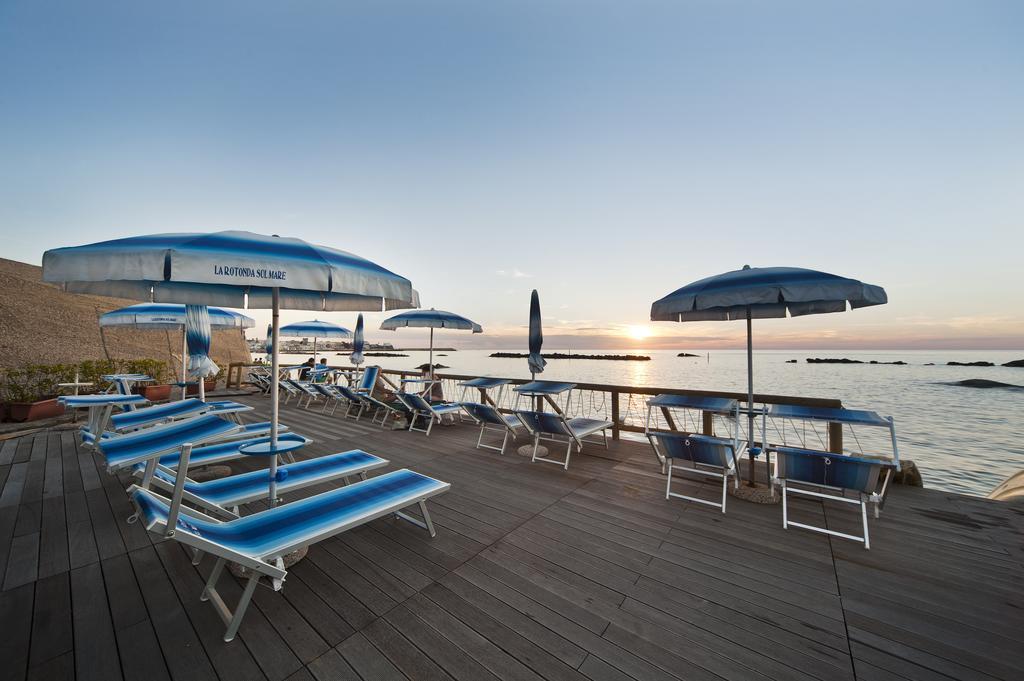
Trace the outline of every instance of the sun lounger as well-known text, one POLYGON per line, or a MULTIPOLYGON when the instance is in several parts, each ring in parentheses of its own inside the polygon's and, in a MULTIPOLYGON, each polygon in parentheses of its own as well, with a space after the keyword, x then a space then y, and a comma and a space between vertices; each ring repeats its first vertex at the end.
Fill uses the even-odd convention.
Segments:
POLYGON ((108 471, 112 472, 158 456, 180 450, 185 443, 197 445, 241 431, 241 427, 216 415, 206 415, 162 425, 111 438, 99 438, 96 442, 97 448, 105 458, 108 471))
MULTIPOLYGON (((867 504, 874 503, 874 514, 877 519, 893 475, 900 467, 893 417, 883 417, 873 411, 784 405, 776 405, 768 412, 768 418, 774 420, 836 424, 848 427, 856 438, 855 427, 874 427, 887 429, 892 455, 859 452, 853 456, 806 447, 806 441, 801 446, 769 445, 766 449, 776 455, 776 471, 772 483, 782 489, 783 527, 793 526, 863 543, 866 550, 870 548, 867 511, 867 504), (862 532, 860 536, 789 520, 788 503, 790 494, 860 506, 862 532)), ((785 431, 776 431, 785 436, 785 431)))
POLYGON ((359 384, 355 387, 356 392, 365 393, 372 396, 375 389, 380 371, 380 366, 369 366, 364 369, 359 384))
MULTIPOLYGON (((216 441, 212 443, 194 447, 191 451, 189 462, 189 468, 226 463, 233 460, 244 458, 245 454, 241 453, 240 449, 248 445, 268 442, 271 438, 263 436, 241 439, 216 441)), ((170 470, 176 469, 180 459, 178 451, 174 449, 172 453, 161 456, 157 461, 158 466, 170 470)), ((307 444, 313 441, 298 434, 283 431, 278 438, 278 442, 301 442, 307 444)), ((146 462, 135 463, 135 470, 137 474, 142 474, 146 467, 146 462)), ((284 455, 290 457, 290 454, 284 455)))
MULTIPOLYGON (((343 452, 304 460, 278 467, 276 490, 280 496, 318 484, 322 484, 341 479, 348 483, 348 478, 354 475, 366 480, 366 472, 388 465, 389 461, 360 450, 343 452)), ((197 508, 229 519, 239 517, 238 506, 268 498, 268 470, 258 470, 202 482, 195 482, 187 477, 184 483, 183 500, 197 508)), ((147 487, 162 490, 167 493, 173 493, 177 475, 176 470, 158 466, 147 487)), ((137 468, 137 475, 145 475, 145 466, 139 464, 137 468)), ((190 460, 202 448, 192 449, 190 460)))
POLYGON ((659 457, 667 461, 666 499, 677 498, 718 507, 726 513, 727 488, 729 477, 733 478, 734 486, 738 486, 739 477, 736 462, 737 450, 740 446, 738 439, 728 439, 702 435, 659 431, 649 433, 648 436, 659 457), (704 478, 720 478, 722 482, 721 502, 716 502, 685 495, 672 491, 673 471, 678 469, 680 475, 694 475, 704 478), (678 467, 678 462, 689 462, 690 467, 678 467))
POLYGON ((115 407, 123 409, 149 404, 147 399, 140 395, 125 395, 114 393, 107 394, 63 396, 58 398, 58 402, 69 409, 89 408, 89 416, 85 424, 79 429, 84 443, 90 444, 97 434, 105 432, 108 427, 109 421, 115 407))
POLYGON ((302 400, 306 399, 305 407, 308 409, 313 402, 322 398, 321 393, 316 390, 313 384, 308 381, 298 381, 289 379, 287 382, 299 391, 299 395, 296 405, 298 407, 303 407, 302 400))
POLYGON ((345 405, 348 409, 350 402, 334 385, 328 384, 312 384, 312 387, 325 399, 321 413, 327 412, 327 407, 332 405, 331 415, 335 414, 338 406, 345 405))
POLYGON ((491 405, 471 402, 461 402, 461 406, 471 419, 480 426, 480 430, 476 447, 481 447, 499 451, 503 456, 510 435, 514 441, 517 429, 524 427, 522 422, 515 414, 503 414, 491 405), (503 433, 503 439, 500 447, 494 445, 481 443, 486 430, 496 430, 503 433))
POLYGON ((433 538, 436 534, 426 506, 426 500, 449 490, 450 484, 404 469, 227 522, 180 507, 181 495, 169 500, 143 488, 133 486, 129 491, 139 519, 147 530, 166 535, 201 552, 213 554, 217 558, 200 599, 210 600, 227 627, 223 641, 231 641, 239 628, 254 591, 261 577, 269 577, 275 590, 281 590, 287 574, 282 558, 296 549, 313 544, 382 517, 395 515, 426 529, 433 538), (215 587, 228 560, 251 570, 250 575, 233 613, 215 587), (403 510, 418 504, 423 520, 407 515, 403 510))
POLYGON ((668 462, 663 452, 651 437, 653 433, 661 432, 710 434, 705 431, 705 416, 710 415, 712 427, 717 416, 732 437, 737 439, 739 432, 739 402, 734 399, 693 395, 660 394, 647 401, 647 411, 645 423, 645 433, 650 441, 663 473, 667 472, 668 462), (656 409, 660 413, 665 425, 671 430, 667 431, 654 429, 656 409))
POLYGON ((283 390, 286 394, 284 404, 287 405, 292 397, 301 397, 304 393, 293 385, 291 379, 283 379, 278 382, 279 391, 283 390))
POLYGON ((109 419, 112 430, 120 432, 135 430, 150 426, 196 416, 208 413, 215 413, 222 416, 252 410, 252 407, 231 401, 204 401, 194 398, 185 399, 114 415, 109 419))
POLYGON ((395 394, 399 401, 410 411, 409 426, 409 431, 424 432, 428 437, 435 422, 440 421, 445 414, 454 414, 462 411, 461 405, 457 403, 442 403, 432 404, 420 394, 399 391, 395 394), (418 416, 424 418, 427 423, 426 428, 415 427, 418 416))
POLYGON ((569 419, 559 413, 518 410, 514 412, 534 438, 532 462, 540 461, 559 464, 567 471, 572 450, 575 445, 577 452, 582 451, 584 439, 598 432, 602 433, 604 446, 607 450, 607 430, 614 425, 611 421, 577 417, 569 419), (559 441, 563 436, 567 441, 567 448, 564 461, 556 460, 538 456, 539 443, 541 438, 559 441))

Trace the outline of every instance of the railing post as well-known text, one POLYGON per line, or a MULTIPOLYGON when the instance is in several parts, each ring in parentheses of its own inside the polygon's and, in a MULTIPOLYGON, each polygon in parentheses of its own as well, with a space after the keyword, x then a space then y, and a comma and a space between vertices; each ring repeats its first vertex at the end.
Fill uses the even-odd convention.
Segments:
POLYGON ((612 434, 613 440, 620 440, 620 430, 619 399, 620 393, 617 391, 611 391, 611 420, 613 421, 612 434))
POLYGON ((843 453, 843 427, 841 423, 828 423, 828 439, 829 451, 834 453, 841 454, 843 453))
POLYGON ((714 434, 714 415, 712 412, 702 411, 702 431, 704 435, 713 436, 714 434))

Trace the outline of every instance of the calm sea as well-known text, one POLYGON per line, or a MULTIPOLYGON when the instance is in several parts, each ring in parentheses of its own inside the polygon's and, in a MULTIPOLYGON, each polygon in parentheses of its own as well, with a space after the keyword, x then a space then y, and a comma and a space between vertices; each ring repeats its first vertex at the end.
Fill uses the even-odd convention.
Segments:
MULTIPOLYGON (((952 385, 964 379, 983 379, 1024 386, 1024 368, 945 366, 948 361, 989 361, 998 364, 1024 357, 1023 351, 881 351, 861 352, 820 350, 812 351, 761 351, 754 354, 755 392, 840 399, 846 407, 872 410, 895 419, 901 458, 915 460, 928 487, 982 496, 1024 464, 1024 389, 981 389, 952 385), (844 365, 805 363, 806 357, 841 357, 878 362, 905 361, 907 366, 858 364, 844 365)), ((651 356, 649 362, 573 360, 549 360, 543 379, 642 386, 734 391, 746 391, 746 359, 743 351, 713 351, 698 358, 679 358, 676 351, 625 350, 621 351, 581 351, 593 354, 618 352, 651 356)), ((491 350, 461 350, 434 357, 452 373, 520 378, 529 377, 525 359, 490 359, 491 350)), ((368 358, 386 368, 409 369, 427 361, 427 352, 409 352, 405 358, 368 358)), ((328 362, 347 363, 347 357, 329 353, 328 362)), ((284 361, 299 363, 309 355, 288 355, 284 361)), ((629 405, 634 417, 642 414, 642 404, 629 405)))

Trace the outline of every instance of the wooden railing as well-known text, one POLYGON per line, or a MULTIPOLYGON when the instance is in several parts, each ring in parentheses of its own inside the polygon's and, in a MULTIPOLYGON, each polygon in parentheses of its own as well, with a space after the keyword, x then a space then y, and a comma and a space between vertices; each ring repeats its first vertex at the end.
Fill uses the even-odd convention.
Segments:
MULTIPOLYGON (((610 402, 610 419, 613 423, 612 433, 613 439, 619 439, 622 432, 644 433, 644 427, 626 422, 621 413, 621 396, 626 395, 653 396, 665 394, 736 399, 745 402, 747 398, 746 393, 659 387, 636 386, 575 382, 575 390, 606 394, 610 402)), ((771 405, 790 405, 814 407, 842 408, 842 402, 836 399, 816 398, 755 393, 754 398, 755 403, 771 405)), ((828 428, 828 450, 839 453, 843 452, 843 424, 829 423, 828 428)), ((230 363, 228 370, 228 386, 240 387, 246 368, 267 365, 230 363)), ((438 380, 453 382, 463 381, 479 377, 474 375, 436 373, 438 380)), ((423 375, 418 371, 389 369, 380 369, 383 375, 402 377, 423 375)), ((713 413, 703 412, 702 429, 705 434, 713 434, 713 413)), ((504 377, 512 386, 528 383, 531 379, 504 377)), ((354 369, 347 365, 332 368, 354 369)), ((666 414, 670 423, 672 418, 666 414)))

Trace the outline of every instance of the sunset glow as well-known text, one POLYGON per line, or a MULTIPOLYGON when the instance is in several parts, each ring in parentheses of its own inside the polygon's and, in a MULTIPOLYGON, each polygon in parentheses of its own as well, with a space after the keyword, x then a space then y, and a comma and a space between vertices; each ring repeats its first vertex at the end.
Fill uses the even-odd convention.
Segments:
POLYGON ((643 340, 650 336, 651 330, 648 326, 640 325, 635 325, 627 327, 627 334, 629 338, 636 340, 643 340))

